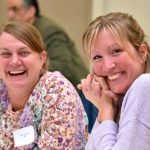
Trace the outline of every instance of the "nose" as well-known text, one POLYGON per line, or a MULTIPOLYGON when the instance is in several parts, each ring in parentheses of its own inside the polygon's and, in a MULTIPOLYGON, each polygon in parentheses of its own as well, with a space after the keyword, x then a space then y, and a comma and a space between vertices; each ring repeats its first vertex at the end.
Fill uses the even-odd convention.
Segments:
POLYGON ((10 65, 13 66, 20 65, 21 61, 18 55, 17 54, 13 54, 11 57, 10 61, 10 65))
POLYGON ((110 58, 106 58, 105 57, 103 66, 105 70, 109 71, 113 70, 116 66, 117 64, 114 59, 109 57, 110 58))

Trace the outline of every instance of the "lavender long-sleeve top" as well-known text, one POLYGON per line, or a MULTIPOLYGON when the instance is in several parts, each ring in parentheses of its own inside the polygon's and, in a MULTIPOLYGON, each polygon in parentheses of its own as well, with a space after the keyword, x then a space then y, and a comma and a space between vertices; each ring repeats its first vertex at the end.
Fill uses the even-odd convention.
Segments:
POLYGON ((105 121, 100 124, 97 121, 95 124, 86 146, 86 150, 150 150, 150 74, 144 74, 137 78, 129 89, 124 97, 121 109, 120 119, 119 121, 119 125, 117 125, 114 121, 110 120, 105 121))

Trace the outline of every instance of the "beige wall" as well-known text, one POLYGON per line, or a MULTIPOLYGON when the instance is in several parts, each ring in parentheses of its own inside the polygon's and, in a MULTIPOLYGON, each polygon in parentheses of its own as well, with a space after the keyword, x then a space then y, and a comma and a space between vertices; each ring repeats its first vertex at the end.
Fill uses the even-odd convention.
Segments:
MULTIPOLYGON (((81 38, 84 32, 87 25, 90 21, 91 15, 91 4, 92 0, 38 0, 40 5, 41 11, 41 13, 52 19, 57 23, 61 25, 73 40, 75 43, 79 53, 82 57, 87 66, 88 66, 88 61, 84 54, 82 50, 81 43, 81 38)), ((6 8, 7 4, 7 0, 0 0, 0 13, 1 15, 0 20, 0 24, 5 23, 3 22, 7 21, 6 8)))
POLYGON ((119 11, 131 14, 139 23, 144 30, 147 35, 150 36, 150 23, 149 19, 150 11, 150 0, 93 0, 92 19, 93 19, 98 16, 101 15, 105 14, 109 12, 114 12, 119 11), (102 9, 99 9, 100 8, 102 9))
POLYGON ((0 19, 0 25, 4 23, 7 19, 6 12, 6 8, 7 4, 6 6, 6 0, 0 0, 0 16, 1 14, 0 19))

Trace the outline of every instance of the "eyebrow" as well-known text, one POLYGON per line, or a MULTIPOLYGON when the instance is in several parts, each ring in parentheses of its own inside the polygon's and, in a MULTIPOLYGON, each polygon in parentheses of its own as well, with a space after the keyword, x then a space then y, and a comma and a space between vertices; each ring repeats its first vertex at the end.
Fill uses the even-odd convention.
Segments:
MULTIPOLYGON (((119 47, 121 46, 116 42, 112 43, 113 44, 109 43, 108 48, 110 50, 112 49, 110 48, 119 47)), ((100 51, 99 50, 94 48, 93 49, 91 53, 93 53, 93 51, 96 52, 100 51)))
MULTIPOLYGON (((28 47, 22 47, 18 49, 16 50, 18 51, 28 49, 28 47)), ((3 50, 10 51, 10 49, 3 47, 5 48, 0 48, 0 50, 3 50)))
POLYGON ((8 51, 10 49, 4 48, 0 48, 0 50, 7 50, 8 51))

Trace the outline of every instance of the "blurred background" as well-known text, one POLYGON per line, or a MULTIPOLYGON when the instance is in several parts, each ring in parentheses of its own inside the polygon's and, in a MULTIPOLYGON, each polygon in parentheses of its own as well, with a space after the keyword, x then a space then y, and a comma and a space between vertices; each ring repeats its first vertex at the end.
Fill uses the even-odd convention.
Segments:
MULTIPOLYGON (((75 43, 79 53, 82 57, 86 65, 89 66, 89 64, 88 60, 84 54, 82 50, 81 43, 81 39, 84 32, 90 22, 98 16, 101 15, 105 14, 109 12, 114 12, 119 11, 128 13, 134 16, 137 20, 148 36, 150 36, 150 23, 149 19, 150 11, 150 0, 38 0, 40 5, 41 13, 50 18, 63 27, 75 43)), ((7 6, 6 0, 0 0, 0 25, 7 21, 7 16, 6 12, 7 6)))

